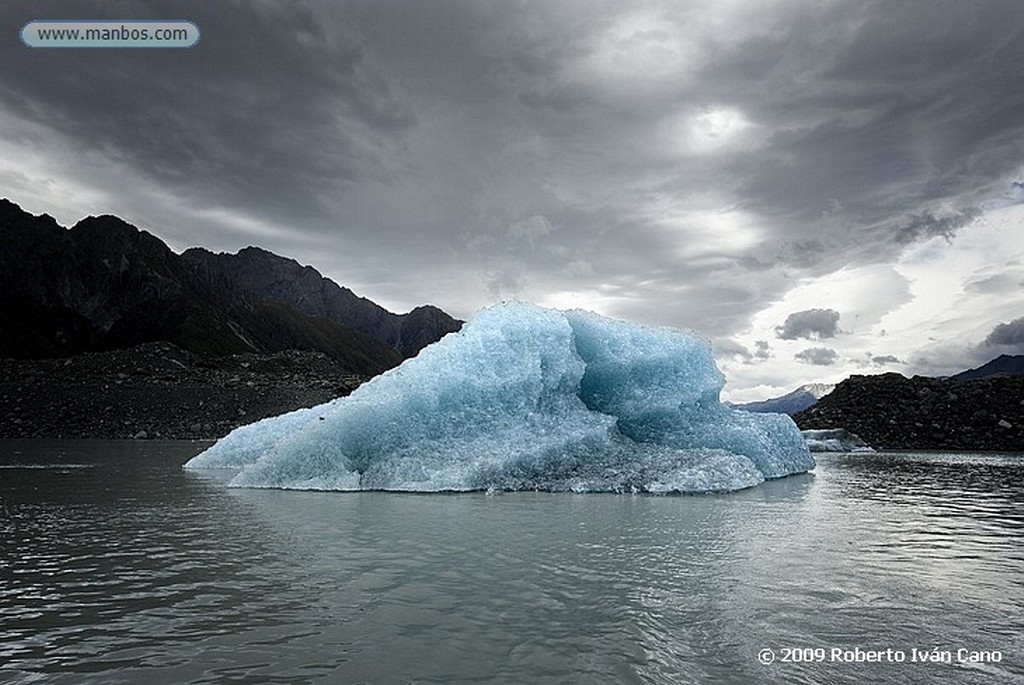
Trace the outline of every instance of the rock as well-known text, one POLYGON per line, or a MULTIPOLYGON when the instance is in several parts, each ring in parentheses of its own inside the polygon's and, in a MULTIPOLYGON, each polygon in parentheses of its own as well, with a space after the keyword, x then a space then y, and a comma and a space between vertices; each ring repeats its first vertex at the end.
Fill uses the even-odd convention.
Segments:
POLYGON ((294 351, 226 356, 192 353, 165 343, 149 343, 128 349, 82 354, 62 359, 0 359, 0 438, 41 437, 143 439, 139 434, 177 439, 218 438, 241 424, 319 404, 349 393, 367 378, 350 374, 342 364, 322 353, 294 351), (241 363, 245 363, 258 381, 254 386, 230 383, 241 363), (106 383, 124 368, 133 371, 122 383, 106 383), (168 363, 168 353, 183 364, 168 363))
POLYGON ((1024 445, 1024 376, 991 376, 966 380, 933 378, 918 376, 909 379, 895 372, 870 376, 850 376, 809 410, 795 414, 794 419, 802 430, 842 426, 862 437, 867 443, 880 449, 946 449, 1020 451, 1024 445))

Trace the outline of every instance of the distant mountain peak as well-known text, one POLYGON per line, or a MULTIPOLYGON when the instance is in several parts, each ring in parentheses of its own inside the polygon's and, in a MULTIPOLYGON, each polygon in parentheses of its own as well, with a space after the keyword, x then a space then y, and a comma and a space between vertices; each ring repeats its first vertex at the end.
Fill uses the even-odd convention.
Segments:
POLYGON ((836 383, 809 383, 811 384, 806 384, 800 387, 813 395, 818 399, 820 399, 832 392, 836 388, 836 383))
POLYGON ((827 395, 835 388, 835 384, 821 383, 812 383, 803 385, 784 395, 766 400, 733 405, 736 408, 759 413, 783 413, 792 415, 813 406, 818 400, 827 395))
POLYGON ((1024 375, 1024 355, 1009 355, 1003 354, 978 367, 962 372, 950 378, 958 380, 966 380, 977 379, 995 376, 1017 376, 1024 375))

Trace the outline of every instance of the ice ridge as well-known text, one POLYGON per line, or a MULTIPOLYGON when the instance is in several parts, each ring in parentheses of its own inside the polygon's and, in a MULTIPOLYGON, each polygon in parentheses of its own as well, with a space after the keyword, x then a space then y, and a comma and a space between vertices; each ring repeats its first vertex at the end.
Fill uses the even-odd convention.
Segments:
POLYGON ((431 491, 518 490, 636 492, 654 493, 728 491, 811 469, 815 464, 798 429, 787 415, 755 414, 731 409, 718 401, 724 378, 714 363, 709 342, 691 332, 633 324, 578 310, 564 312, 522 303, 507 303, 482 310, 457 333, 450 334, 397 367, 365 383, 347 397, 238 428, 187 463, 186 468, 240 468, 231 486, 298 489, 431 491))

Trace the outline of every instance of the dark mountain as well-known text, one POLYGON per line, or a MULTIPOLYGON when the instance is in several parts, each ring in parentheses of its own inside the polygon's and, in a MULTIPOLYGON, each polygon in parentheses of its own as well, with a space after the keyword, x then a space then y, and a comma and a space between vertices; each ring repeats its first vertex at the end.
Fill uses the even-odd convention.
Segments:
POLYGON ((821 398, 833 390, 835 386, 831 384, 816 383, 804 385, 782 396, 761 401, 730 405, 735 408, 758 413, 783 413, 791 415, 804 410, 813 405, 821 398))
POLYGON ((395 314, 324 277, 316 269, 256 247, 247 247, 236 254, 214 253, 201 248, 186 250, 181 258, 192 264, 201 272, 226 279, 256 298, 290 307, 304 314, 333 321, 393 347, 405 357, 415 356, 423 347, 436 341, 446 334, 460 329, 461 323, 436 307, 430 306, 419 307, 404 315, 395 314))
POLYGON ((1001 355, 979 367, 962 372, 951 377, 956 380, 967 380, 998 376, 1024 376, 1024 355, 1001 355))
MULTIPOLYGON (((128 347, 152 341, 169 341, 190 352, 215 354, 268 353, 291 349, 323 352, 354 374, 373 375, 398 364, 406 355, 398 350, 418 349, 451 329, 450 316, 429 307, 425 316, 417 310, 400 317, 348 292, 367 311, 380 310, 380 320, 389 322, 395 332, 394 344, 368 334, 365 316, 351 326, 319 309, 292 305, 286 296, 272 297, 251 284, 258 278, 235 280, 249 271, 218 268, 221 255, 210 255, 214 265, 192 253, 189 257, 175 254, 160 239, 113 216, 89 217, 67 230, 49 216, 32 216, 5 199, 0 202, 0 357, 41 358, 128 347)), ((288 275, 300 276, 301 284, 315 281, 322 291, 345 291, 309 268, 254 248, 244 252, 260 257, 262 266, 271 263, 290 265, 280 271, 277 287, 286 293, 288 275)), ((292 292, 303 293, 302 285, 296 285, 292 292)))
POLYGON ((906 378, 896 372, 870 376, 854 375, 837 385, 835 390, 808 409, 795 415, 794 420, 801 429, 844 428, 856 434, 872 446, 883 449, 938 449, 1019 451, 1024 449, 1024 376, 996 376, 967 380, 921 377, 906 378))

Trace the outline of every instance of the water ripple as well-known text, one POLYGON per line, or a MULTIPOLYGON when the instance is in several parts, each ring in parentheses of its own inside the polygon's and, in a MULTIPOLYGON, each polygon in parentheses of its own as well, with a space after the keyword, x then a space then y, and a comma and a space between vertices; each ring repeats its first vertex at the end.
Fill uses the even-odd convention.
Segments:
POLYGON ((1024 465, 1013 455, 824 455, 816 474, 770 482, 753 490, 721 496, 663 497, 529 493, 425 496, 379 493, 317 493, 227 490, 220 479, 183 473, 178 466, 198 449, 188 444, 59 443, 58 447, 21 445, 17 463, 61 464, 61 468, 10 468, 0 481, 0 679, 20 683, 419 682, 828 683, 1024 682, 1024 465), (917 664, 759 664, 755 656, 761 647, 930 648, 937 646, 1003 650, 1002 663, 977 665, 917 664))

